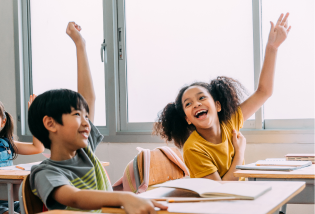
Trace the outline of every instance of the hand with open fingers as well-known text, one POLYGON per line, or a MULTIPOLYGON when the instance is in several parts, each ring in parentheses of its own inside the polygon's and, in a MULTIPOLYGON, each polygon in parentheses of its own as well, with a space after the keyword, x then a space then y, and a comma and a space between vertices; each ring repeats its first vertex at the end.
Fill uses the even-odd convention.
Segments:
POLYGON ((238 134, 234 128, 233 130, 233 135, 232 142, 235 149, 235 152, 243 155, 245 154, 246 143, 246 139, 239 131, 238 134))
POLYGON ((285 17, 284 14, 281 14, 275 26, 273 22, 269 22, 271 23, 271 28, 269 36, 267 45, 271 46, 277 49, 283 42, 286 39, 291 28, 292 27, 288 25, 288 19, 289 13, 286 13, 285 17))
POLYGON ((33 95, 30 95, 30 98, 28 102, 28 109, 29 109, 32 103, 37 96, 35 94, 31 94, 33 95))
POLYGON ((168 207, 161 204, 153 200, 152 200, 141 198, 132 193, 130 194, 126 194, 126 196, 124 196, 123 205, 127 214, 146 214, 150 213, 151 214, 155 214, 156 212, 154 208, 155 207, 157 207, 161 209, 166 210, 168 207))
POLYGON ((66 32, 74 42, 75 43, 82 41, 84 42, 84 40, 80 33, 81 29, 82 29, 80 25, 79 25, 74 22, 69 22, 67 27, 66 32))

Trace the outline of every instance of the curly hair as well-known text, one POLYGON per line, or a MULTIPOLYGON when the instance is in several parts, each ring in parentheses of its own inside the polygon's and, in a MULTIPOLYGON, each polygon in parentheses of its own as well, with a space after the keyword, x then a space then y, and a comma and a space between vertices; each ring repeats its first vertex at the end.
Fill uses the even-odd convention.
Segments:
POLYGON ((190 85, 181 88, 175 100, 175 102, 167 104, 159 115, 157 122, 154 123, 153 134, 159 136, 167 141, 172 141, 173 139, 175 144, 178 148, 182 148, 184 144, 192 132, 197 128, 192 124, 188 124, 185 118, 185 113, 183 109, 182 101, 182 97, 185 91, 189 88, 193 86, 199 86, 203 87, 207 89, 214 100, 220 102, 221 106, 221 111, 217 113, 220 123, 227 122, 237 110, 237 109, 244 97, 244 94, 248 94, 246 90, 241 83, 234 79, 228 77, 222 76, 218 76, 217 78, 212 80, 210 83, 199 82, 195 82, 190 85))

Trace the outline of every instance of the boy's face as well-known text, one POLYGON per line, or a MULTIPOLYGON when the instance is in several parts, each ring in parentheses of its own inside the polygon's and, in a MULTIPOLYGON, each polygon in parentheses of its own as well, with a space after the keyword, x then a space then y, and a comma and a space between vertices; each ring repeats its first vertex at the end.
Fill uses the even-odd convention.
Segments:
POLYGON ((73 108, 70 109, 72 110, 70 114, 64 114, 62 115, 62 119, 63 125, 58 124, 57 127, 57 134, 59 139, 64 143, 66 143, 66 147, 74 151, 81 148, 85 148, 88 144, 88 138, 91 129, 88 118, 88 114, 84 108, 80 110, 76 110, 73 108))

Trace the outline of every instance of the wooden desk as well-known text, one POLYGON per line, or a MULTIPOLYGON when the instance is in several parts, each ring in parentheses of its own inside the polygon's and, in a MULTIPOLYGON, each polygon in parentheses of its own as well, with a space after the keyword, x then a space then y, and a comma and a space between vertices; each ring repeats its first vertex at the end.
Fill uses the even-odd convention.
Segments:
MULTIPOLYGON (((187 203, 171 203, 161 202, 168 206, 168 211, 158 211, 157 214, 165 214, 169 212, 176 213, 212 213, 221 214, 225 213, 260 214, 267 214, 279 213, 279 209, 292 198, 304 189, 305 185, 305 182, 257 182, 256 180, 255 184, 267 184, 272 186, 272 189, 261 196, 254 200, 240 200, 222 201, 187 203)), ((185 190, 169 188, 155 189, 139 195, 147 198, 172 197, 188 197, 190 193, 191 197, 196 197, 196 194, 190 192, 185 190)), ((105 208, 101 208, 103 213, 124 213, 124 210, 115 208, 105 208)), ((252 181, 243 181, 245 182, 252 183, 252 181)))
MULTIPOLYGON (((9 214, 13 213, 13 202, 15 201, 19 201, 19 189, 20 185, 25 177, 30 174, 30 171, 20 170, 0 170, 0 200, 8 200, 9 208, 9 214)), ((103 167, 108 166, 110 162, 102 162, 103 167)), ((30 163, 35 165, 41 163, 39 162, 33 162, 35 163, 30 163)))
MULTIPOLYGON (((313 163, 311 166, 296 170, 284 172, 278 171, 273 171, 251 170, 239 170, 234 173, 234 176, 239 177, 247 177, 249 181, 301 181, 306 183, 305 189, 299 194, 286 203, 289 204, 314 204, 314 200, 315 170, 315 166, 313 163)), ((286 213, 286 204, 281 209, 283 213, 286 213)))
POLYGON ((47 212, 37 213, 40 214, 82 214, 91 213, 89 212, 74 211, 60 210, 54 210, 50 211, 45 211, 47 212))
POLYGON ((296 170, 284 172, 278 171, 273 171, 251 170, 239 170, 234 173, 234 176, 239 177, 247 177, 251 181, 301 181, 306 182, 306 188, 297 196, 288 202, 290 204, 314 204, 314 200, 315 170, 315 166, 313 163, 311 166, 296 170))

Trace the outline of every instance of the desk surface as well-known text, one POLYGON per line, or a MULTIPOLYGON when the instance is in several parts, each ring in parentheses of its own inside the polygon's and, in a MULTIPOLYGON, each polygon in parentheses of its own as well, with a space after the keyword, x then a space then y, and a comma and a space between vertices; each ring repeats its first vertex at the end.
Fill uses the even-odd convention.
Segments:
POLYGON ((253 170, 238 170, 234 172, 234 176, 238 177, 257 178, 282 178, 301 179, 314 179, 315 177, 315 164, 312 164, 311 166, 296 170, 283 172, 285 171, 273 171, 253 170))
POLYGON ((80 214, 91 213, 89 212, 74 211, 60 210, 53 210, 44 212, 40 213, 37 214, 80 214))
MULTIPOLYGON (((0 179, 9 179, 18 180, 25 179, 23 178, 30 174, 30 171, 20 170, 0 170, 0 179)), ((108 162, 102 162, 103 167, 110 165, 110 163, 108 162)), ((40 162, 34 162, 34 164, 38 164, 40 162)))
MULTIPOLYGON (((161 202, 169 207, 168 212, 177 213, 214 213, 218 214, 229 213, 257 214, 262 213, 273 213, 277 210, 292 198, 299 193, 305 188, 305 182, 273 182, 251 181, 243 181, 249 183, 260 185, 271 185, 272 189, 261 196, 254 200, 244 200, 222 201, 187 203, 171 203, 161 202)), ((188 197, 188 191, 170 188, 158 188, 161 190, 155 189, 147 192, 142 195, 148 198, 171 197, 188 197)), ((108 213, 111 211, 118 213, 124 213, 124 210, 115 208, 107 208, 102 208, 102 212, 108 213)), ((159 211, 156 213, 161 214, 168 213, 166 211, 159 211)), ((196 194, 193 193, 192 197, 196 197, 196 194)))

